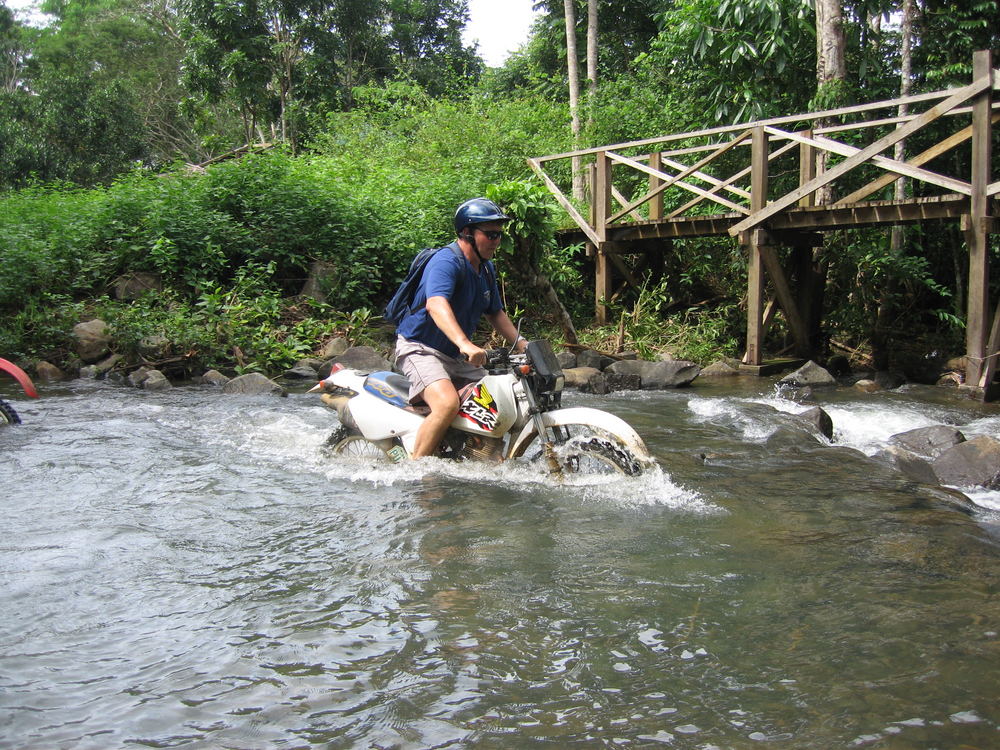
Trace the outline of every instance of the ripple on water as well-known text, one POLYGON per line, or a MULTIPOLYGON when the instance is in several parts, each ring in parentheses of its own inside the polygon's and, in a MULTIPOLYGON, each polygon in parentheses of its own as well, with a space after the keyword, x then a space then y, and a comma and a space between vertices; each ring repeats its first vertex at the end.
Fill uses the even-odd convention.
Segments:
POLYGON ((752 401, 643 394, 608 402, 638 424, 664 468, 643 476, 556 483, 530 466, 459 464, 431 460, 398 466, 330 462, 318 450, 330 429, 330 413, 305 399, 241 399, 193 389, 162 395, 89 384, 31 405, 29 431, 0 434, 8 496, 0 555, 0 745, 105 749, 133 745, 206 747, 353 746, 658 746, 846 746, 858 737, 928 746, 988 745, 998 729, 996 672, 982 669, 996 654, 996 606, 984 595, 996 573, 996 549, 966 515, 912 506, 921 488, 872 480, 862 459, 848 460, 827 445, 810 452, 747 431, 756 420, 779 432, 788 416, 752 401), (684 462, 695 436, 729 459, 684 462))

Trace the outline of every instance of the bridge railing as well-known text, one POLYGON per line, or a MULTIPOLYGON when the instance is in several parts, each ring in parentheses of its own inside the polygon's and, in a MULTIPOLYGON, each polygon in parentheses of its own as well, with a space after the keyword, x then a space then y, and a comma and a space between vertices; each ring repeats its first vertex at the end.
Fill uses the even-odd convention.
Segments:
POLYGON ((989 234, 1000 231, 996 208, 1000 182, 993 181, 992 128, 1000 117, 1000 105, 993 93, 1000 85, 990 51, 980 51, 973 56, 973 80, 965 86, 853 106, 699 130, 533 158, 527 160, 583 234, 595 259, 595 303, 599 321, 606 318, 615 270, 632 286, 634 277, 620 256, 637 240, 716 235, 732 235, 748 250, 748 339, 745 363, 759 364, 766 321, 763 299, 766 275, 795 338, 798 351, 808 352, 812 344, 801 306, 796 301, 773 246, 787 243, 804 249, 821 243, 817 234, 827 229, 902 224, 930 219, 960 220, 969 249, 966 337, 966 382, 986 391, 1000 356, 1000 304, 989 326, 989 234), (572 164, 585 163, 589 174, 589 194, 579 203, 566 194, 572 164), (902 177, 912 182, 909 194, 901 198, 888 189, 902 177), (896 158, 884 154, 904 140, 912 156, 896 158))
MULTIPOLYGON (((973 176, 946 173, 949 161, 937 158, 957 148, 973 148, 976 104, 984 92, 1000 87, 1000 78, 989 71, 966 86, 849 107, 793 115, 621 143, 529 159, 530 165, 591 243, 599 245, 608 239, 609 230, 632 223, 669 221, 686 217, 723 216, 738 220, 728 222, 727 231, 734 236, 759 226, 787 209, 822 203, 844 206, 881 197, 879 193, 903 176, 912 179, 921 198, 973 196, 973 176), (583 205, 574 202, 559 184, 561 170, 564 184, 568 162, 579 156, 589 168, 589 194, 583 205), (775 174, 780 166, 783 175, 796 171, 798 180, 760 180, 767 194, 757 207, 751 197, 754 175, 775 174), (902 139, 920 144, 920 152, 903 161, 882 155, 902 139), (948 128, 934 129, 935 142, 927 143, 931 124, 943 117, 952 118, 948 128), (763 131, 766 146, 755 155, 751 147, 754 131, 763 131), (897 114, 901 104, 914 111, 904 115, 897 114)), ((991 123, 1000 118, 1000 103, 986 97, 986 119, 991 123)), ((1000 182, 985 185, 987 197, 1000 193, 1000 182)))

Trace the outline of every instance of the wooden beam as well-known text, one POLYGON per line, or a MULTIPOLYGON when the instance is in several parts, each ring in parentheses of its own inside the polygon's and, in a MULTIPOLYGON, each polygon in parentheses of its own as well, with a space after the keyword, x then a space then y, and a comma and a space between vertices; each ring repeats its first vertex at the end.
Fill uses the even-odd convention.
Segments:
MULTIPOLYGON (((628 204, 628 199, 616 188, 612 184, 612 196, 620 205, 624 206, 628 204)), ((644 221, 646 220, 637 210, 633 210, 628 213, 635 221, 644 221)))
MULTIPOLYGON (((732 183, 747 176, 752 171, 749 165, 709 190, 708 193, 713 194, 724 188, 728 189, 739 194, 744 194, 749 199, 750 193, 746 191, 729 188, 732 183)), ((705 199, 702 197, 698 197, 688 202, 672 212, 668 218, 673 218, 683 214, 705 199)), ((795 144, 789 143, 780 147, 768 155, 768 161, 772 162, 785 153, 795 147, 795 144)))
POLYGON ((883 109, 897 108, 901 104, 910 104, 945 99, 954 93, 954 89, 942 90, 882 101, 828 110, 779 117, 745 123, 709 128, 683 133, 619 143, 606 146, 578 150, 534 158, 540 163, 579 156, 593 155, 606 150, 619 151, 631 148, 641 148, 683 140, 741 132, 760 126, 779 126, 811 121, 830 119, 836 117, 883 109))
MULTIPOLYGON (((989 206, 987 191, 991 176, 991 121, 992 73, 991 54, 987 51, 976 51, 973 57, 973 75, 990 83, 989 88, 979 94, 973 104, 971 156, 970 230, 965 234, 969 245, 969 272, 968 307, 966 325, 966 383, 978 386, 985 392, 991 381, 995 366, 995 357, 990 356, 994 351, 987 351, 987 319, 989 312, 989 239, 983 220, 988 216, 989 206)), ((992 331, 988 338, 993 339, 992 331)))
MULTIPOLYGON (((706 157, 676 175, 670 176, 661 172, 657 173, 660 177, 665 178, 665 182, 657 188, 655 192, 661 192, 669 187, 699 170, 704 166, 728 151, 748 137, 751 131, 745 131, 735 139, 723 145, 706 157)), ((648 166, 614 153, 609 152, 609 156, 615 160, 629 165, 641 171, 650 172, 651 170, 648 166)), ((608 222, 612 223, 626 214, 630 210, 640 205, 652 196, 647 194, 610 218, 608 222)), ((745 212, 746 209, 713 195, 710 199, 734 210, 745 212)), ((685 189, 692 189, 696 192, 705 192, 686 185, 685 189)))
POLYGON ((528 163, 533 172, 542 180, 558 202, 592 243, 599 244, 600 240, 592 228, 558 187, 544 171, 536 159, 528 158, 528 163))
MULTIPOLYGON (((928 162, 952 149, 970 138, 972 134, 972 127, 971 125, 955 133, 910 159, 905 163, 919 166, 928 162)), ((885 174, 839 200, 837 204, 851 203, 859 201, 877 191, 892 184, 896 179, 895 174, 885 174)), ((1000 113, 993 116, 992 123, 1000 122, 1000 113)))
MULTIPOLYGON (((748 249, 748 289, 746 350, 743 359, 744 364, 756 366, 763 362, 764 313, 764 295, 765 287, 763 253, 760 245, 752 243, 745 243, 748 249)), ((761 210, 766 204, 767 198, 769 161, 767 157, 769 151, 766 132, 759 127, 752 130, 751 143, 751 211, 761 210)))
MULTIPOLYGON (((662 181, 657 175, 650 174, 648 181, 648 186, 651 193, 655 191, 655 194, 650 197, 648 211, 650 220, 659 220, 663 218, 663 193, 657 190, 662 181)), ((662 156, 660 152, 655 152, 649 155, 649 165, 657 172, 661 171, 662 163, 662 156)))
MULTIPOLYGON (((921 169, 910 162, 902 162, 885 157, 873 156, 870 160, 876 165, 900 175, 907 176, 917 180, 934 184, 957 193, 968 195, 972 189, 969 183, 921 169)), ((862 151, 856 147, 826 138, 809 138, 800 134, 788 133, 779 130, 768 128, 769 134, 787 138, 802 143, 806 143, 820 149, 842 156, 852 156, 862 151)), ((893 175, 892 180, 897 179, 893 175)))
POLYGON ((967 86, 960 88, 953 94, 908 123, 898 128, 797 189, 792 191, 729 229, 731 236, 736 236, 741 232, 759 225, 775 214, 786 209, 806 195, 833 181, 902 139, 906 138, 960 104, 988 89, 992 88, 992 82, 988 76, 983 76, 967 86))

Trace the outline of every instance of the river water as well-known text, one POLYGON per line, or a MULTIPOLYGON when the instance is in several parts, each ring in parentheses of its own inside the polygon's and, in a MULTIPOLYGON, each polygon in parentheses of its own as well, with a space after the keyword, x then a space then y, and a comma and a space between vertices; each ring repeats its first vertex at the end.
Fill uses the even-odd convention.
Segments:
POLYGON ((531 468, 439 462, 383 467, 325 459, 319 450, 332 425, 331 413, 303 392, 280 398, 227 396, 196 386, 156 394, 92 381, 45 387, 39 401, 28 401, 0 382, 0 396, 14 402, 25 424, 0 430, 4 511, 0 555, 0 748, 748 748, 988 748, 1000 746, 1000 496, 983 492, 967 510, 948 491, 907 481, 868 457, 894 432, 935 423, 957 424, 968 434, 1000 434, 1000 410, 933 387, 862 396, 845 388, 816 394, 836 424, 834 443, 811 436, 791 415, 804 407, 776 398, 770 380, 743 379, 673 391, 567 396, 565 402, 607 409, 636 426, 662 469, 640 478, 554 484, 531 468))

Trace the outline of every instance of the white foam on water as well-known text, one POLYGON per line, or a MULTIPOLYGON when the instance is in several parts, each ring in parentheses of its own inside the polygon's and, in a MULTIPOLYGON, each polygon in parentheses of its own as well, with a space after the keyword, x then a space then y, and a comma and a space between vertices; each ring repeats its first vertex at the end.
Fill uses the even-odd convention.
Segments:
POLYGON ((625 507, 660 506, 702 514, 723 512, 721 508, 705 501, 699 494, 677 485, 658 465, 648 469, 641 475, 632 477, 615 474, 571 474, 555 477, 538 465, 522 461, 494 464, 478 462, 462 462, 433 458, 395 464, 377 460, 339 457, 328 459, 323 469, 326 476, 384 485, 407 484, 433 476, 443 476, 474 483, 486 482, 529 492, 569 492, 575 497, 588 501, 608 503, 625 507))

